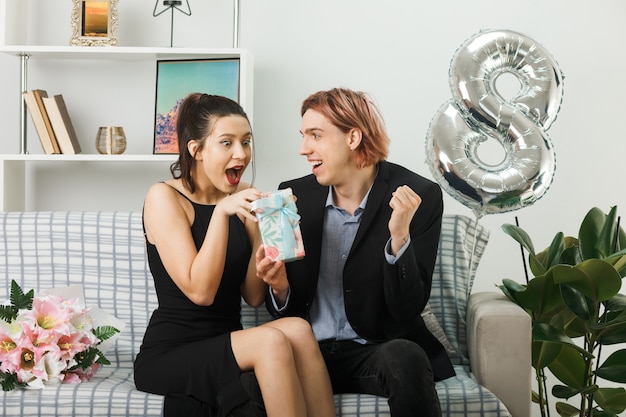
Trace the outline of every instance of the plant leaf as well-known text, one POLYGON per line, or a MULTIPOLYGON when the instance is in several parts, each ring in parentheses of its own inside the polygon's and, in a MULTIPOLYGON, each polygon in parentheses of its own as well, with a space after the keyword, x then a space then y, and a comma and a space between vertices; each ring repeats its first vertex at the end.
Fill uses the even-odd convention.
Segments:
MULTIPOLYGON (((586 388, 585 379, 586 381, 586 369, 587 369, 585 360, 581 354, 582 349, 577 346, 567 345, 563 345, 563 348, 557 358, 550 363, 548 367, 555 377, 564 384, 574 389, 581 390, 586 388)), ((586 356, 590 356, 589 352, 585 352, 586 356)))
POLYGON ((519 284, 513 280, 509 279, 502 279, 502 285, 499 287, 508 298, 512 301, 519 305, 520 307, 525 308, 518 299, 518 294, 526 291, 526 286, 519 284))
POLYGON ((78 353, 73 357, 76 362, 76 366, 72 369, 79 367, 83 370, 85 370, 95 362, 98 353, 98 349, 92 346, 91 346, 82 352, 78 353))
POLYGON ((514 239, 524 247, 529 252, 534 255, 535 253, 534 246, 532 240, 528 234, 521 228, 515 225, 509 224, 502 224, 502 230, 514 239))
POLYGON ((587 326, 589 330, 593 331, 598 337, 601 344, 606 345, 611 345, 621 343, 626 343, 626 312, 624 312, 610 320, 587 326))
POLYGON ((520 227, 510 224, 503 224, 501 229, 519 243, 529 252, 529 262, 531 270, 535 276, 543 275, 545 273, 545 269, 539 259, 537 258, 532 240, 528 234, 520 227))
POLYGON ((528 284, 525 291, 517 293, 516 298, 520 306, 524 307, 539 316, 558 308, 562 303, 559 287, 555 285, 552 275, 548 274, 531 279, 528 284))
POLYGON ((567 307, 577 316, 584 320, 588 320, 595 316, 596 312, 594 305, 589 298, 585 297, 583 293, 568 285, 564 284, 560 286, 562 299, 567 307))
POLYGON ((545 406, 545 398, 543 399, 541 399, 538 393, 534 390, 532 390, 531 397, 532 402, 536 404, 544 404, 545 406))
POLYGON ((15 312, 13 307, 8 305, 0 305, 0 317, 3 321, 10 322, 14 320, 16 316, 15 312))
POLYGON ((580 411, 575 407, 567 403, 563 402, 557 402, 555 405, 556 409, 558 413, 561 417, 572 417, 578 415, 579 415, 580 411))
POLYGON ((0 318, 7 322, 13 321, 17 316, 20 309, 32 309, 32 300, 34 296, 34 289, 25 294, 15 280, 11 280, 10 299, 10 306, 0 306, 0 318))
POLYGON ((32 309, 32 302, 34 295, 34 290, 31 289, 28 293, 24 293, 20 287, 15 280, 11 280, 11 284, 10 299, 13 315, 10 321, 16 318, 18 313, 20 309, 32 309))
POLYGON ((615 413, 607 411, 599 410, 598 408, 594 408, 593 410, 592 417, 617 417, 619 416, 615 413))
POLYGON ((610 299, 605 302, 606 308, 612 311, 626 311, 626 294, 622 294, 621 293, 614 295, 616 296, 610 299))
POLYGON ((611 329, 606 332, 602 334, 601 345, 612 345, 622 343, 626 343, 626 328, 619 328, 621 329, 613 330, 611 329))
POLYGON ((608 262, 612 265, 613 265, 615 269, 619 272, 622 277, 626 276, 626 256, 622 254, 623 255, 617 256, 612 256, 605 259, 608 262))
POLYGON ((564 236, 564 245, 565 247, 561 254, 560 263, 570 265, 575 265, 583 261, 579 253, 578 243, 578 239, 574 237, 570 236, 564 236))
POLYGON ((552 395, 557 398, 562 398, 567 399, 580 394, 591 394, 597 391, 599 388, 596 384, 586 387, 582 389, 577 389, 570 387, 562 385, 557 385, 555 384, 552 389, 552 395))
POLYGON ((18 387, 25 387, 27 384, 23 382, 19 382, 18 378, 16 373, 6 373, 0 371, 0 385, 3 391, 10 391, 18 387))
POLYGON ((617 227, 616 218, 616 213, 617 207, 613 206, 606 217, 599 234, 595 249, 600 254, 599 258, 604 258, 615 252, 614 248, 615 232, 617 227))
POLYGON ((600 388, 594 395, 594 399, 599 406, 603 408, 603 410, 619 414, 626 410, 626 390, 623 388, 600 388))
POLYGON ((620 343, 626 343, 626 295, 620 293, 603 303, 606 310, 599 323, 595 324, 590 324, 589 327, 592 331, 598 329, 602 339, 600 340, 602 344, 608 345, 620 343))
POLYGON ((602 257, 598 250, 600 235, 606 221, 606 215, 599 208, 595 207, 588 212, 580 226, 578 238, 579 240, 579 248, 581 255, 584 260, 602 257))
POLYGON ((526 286, 520 284, 513 280, 509 279, 503 279, 503 285, 513 293, 521 292, 526 290, 526 286))
POLYGON ((553 239, 548 249, 547 256, 543 261, 543 264, 546 270, 555 265, 560 263, 561 255, 564 250, 565 246, 564 241, 564 236, 562 232, 558 232, 553 239))
POLYGON ((106 357, 103 352, 102 352, 98 349, 96 349, 97 355, 98 355, 98 359, 94 362, 101 365, 109 365, 111 364, 109 360, 106 357))
POLYGON ((532 343, 532 364, 533 368, 537 369, 541 369, 546 367, 553 361, 558 357, 564 345, 555 343, 537 341, 532 343))
POLYGON ((101 341, 102 341, 106 340, 112 337, 116 334, 120 332, 116 327, 110 326, 106 325, 108 326, 100 326, 94 329, 93 330, 94 335, 101 341))
POLYGON ((580 390, 563 385, 558 385, 554 384, 551 392, 554 397, 557 398, 567 399, 579 394, 580 390))
POLYGON ((563 308, 549 317, 548 323, 557 328, 561 328, 568 337, 573 338, 581 337, 588 331, 585 325, 585 321, 583 320, 563 304, 563 308))
MULTIPOLYGON (((594 258, 602 259, 607 257, 622 256, 626 254, 624 250, 626 246, 626 234, 621 227, 617 231, 617 206, 612 206, 607 216, 600 208, 594 207, 589 211, 583 221, 579 230, 579 247, 582 258, 586 260, 594 258)), ((623 265, 621 264, 615 268, 621 272, 626 272, 623 265)))
POLYGON ((551 269, 556 284, 566 283, 577 289, 597 303, 609 300, 618 293, 621 287, 621 277, 618 272, 614 267, 605 261, 597 259, 589 259, 575 266, 561 265, 557 265, 551 269))
POLYGON ((621 349, 611 354, 601 366, 596 370, 595 374, 602 378, 613 382, 626 383, 626 349, 621 349))

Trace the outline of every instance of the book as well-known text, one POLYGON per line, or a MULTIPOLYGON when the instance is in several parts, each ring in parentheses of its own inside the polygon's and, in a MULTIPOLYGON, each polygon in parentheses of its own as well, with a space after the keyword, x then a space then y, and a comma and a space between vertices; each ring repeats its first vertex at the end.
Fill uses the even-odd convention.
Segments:
POLYGON ((30 114, 44 152, 44 153, 49 154, 59 153, 58 146, 55 148, 46 125, 47 113, 45 116, 42 112, 42 107, 39 106, 33 90, 30 90, 22 93, 25 102, 30 114))
POLYGON ((57 141, 60 149, 60 152, 64 154, 77 154, 81 152, 80 145, 64 100, 62 95, 60 94, 51 97, 42 97, 43 101, 57 141))
POLYGON ((53 154, 57 154, 61 153, 53 128, 48 116, 47 111, 43 102, 43 98, 47 97, 47 91, 38 89, 33 90, 33 92, 39 108, 40 108, 46 129, 50 138, 51 143, 54 150, 53 154))

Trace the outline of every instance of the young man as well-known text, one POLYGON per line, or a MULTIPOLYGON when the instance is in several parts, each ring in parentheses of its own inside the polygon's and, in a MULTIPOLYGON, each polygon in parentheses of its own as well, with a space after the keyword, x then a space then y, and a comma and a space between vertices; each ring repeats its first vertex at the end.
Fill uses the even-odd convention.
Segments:
POLYGON ((376 106, 365 93, 337 88, 315 93, 303 101, 300 152, 311 165, 312 174, 280 184, 280 188, 291 187, 297 200, 306 255, 303 259, 285 264, 265 257, 261 247, 257 253, 257 274, 270 285, 267 307, 274 317, 301 316, 309 320, 322 350, 335 393, 351 392, 366 393, 387 397, 392 417, 439 416, 441 412, 433 382, 455 375, 444 348, 427 329, 420 315, 429 298, 443 211, 442 193, 438 185, 400 166, 386 161, 389 143, 383 120, 376 106))

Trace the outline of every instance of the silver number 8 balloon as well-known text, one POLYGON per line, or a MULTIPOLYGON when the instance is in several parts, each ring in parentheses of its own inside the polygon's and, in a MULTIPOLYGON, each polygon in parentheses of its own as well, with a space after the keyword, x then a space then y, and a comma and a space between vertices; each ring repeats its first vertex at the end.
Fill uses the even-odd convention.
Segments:
POLYGON ((431 121, 427 135, 426 147, 427 163, 435 179, 451 196, 474 211, 478 219, 484 215, 515 210, 532 204, 546 193, 553 179, 556 162, 551 140, 545 132, 555 120, 562 101, 564 77, 555 61, 545 49, 524 35, 509 31, 498 30, 480 32, 467 40, 456 52, 450 65, 449 80, 453 98, 439 109, 431 121), (505 155, 502 161, 494 164, 485 162, 478 155, 479 146, 487 140, 497 140, 504 150, 505 155), (508 101, 496 90, 496 81, 502 74, 511 74, 518 79, 521 89, 508 101))

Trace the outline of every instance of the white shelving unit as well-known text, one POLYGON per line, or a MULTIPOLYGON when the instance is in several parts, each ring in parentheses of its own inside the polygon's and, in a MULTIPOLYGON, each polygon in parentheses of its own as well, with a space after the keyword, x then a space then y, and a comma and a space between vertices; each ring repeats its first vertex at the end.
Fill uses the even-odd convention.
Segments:
MULTIPOLYGON (((143 47, 97 47, 0 45, 0 53, 16 56, 15 70, 20 70, 20 91, 28 90, 29 64, 36 60, 45 60, 54 61, 56 65, 63 65, 64 61, 70 62, 83 61, 88 65, 92 62, 96 65, 103 61, 124 63, 121 67, 126 68, 136 62, 143 65, 147 62, 154 62, 156 67, 156 60, 209 59, 237 58, 240 62, 240 75, 239 100, 252 122, 253 112, 253 59, 250 53, 243 49, 237 48, 165 48, 143 47)), ((14 139, 20 142, 21 153, 13 155, 0 155, 0 211, 23 211, 27 209, 46 210, 50 207, 28 207, 26 202, 29 166, 37 164, 44 164, 47 170, 52 165, 66 166, 73 163, 106 164, 127 164, 142 169, 148 164, 164 167, 161 171, 165 173, 167 168, 175 159, 175 155, 134 155, 130 154, 114 155, 85 154, 73 155, 50 155, 30 154, 27 146, 40 146, 35 131, 27 131, 27 110, 20 97, 16 97, 15 104, 21 103, 20 137, 14 139)), ((135 94, 154 95, 154 91, 128 91, 129 95, 135 94)), ((41 78, 45 78, 45 74, 36 74, 41 78)), ((87 102, 91 98, 87 96, 83 99, 87 102)), ((124 76, 123 71, 116 76, 124 76)), ((149 137, 140 140, 153 140, 149 137)))

